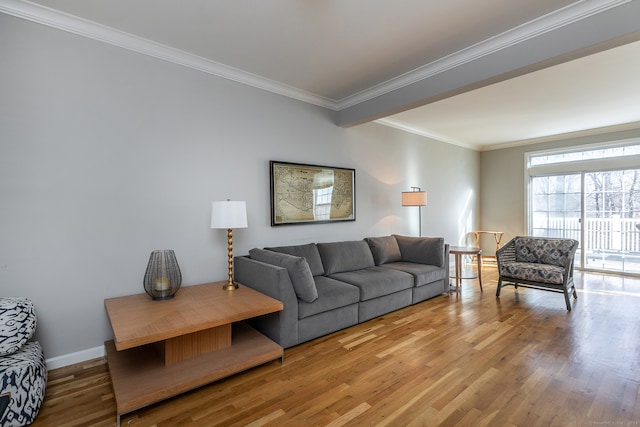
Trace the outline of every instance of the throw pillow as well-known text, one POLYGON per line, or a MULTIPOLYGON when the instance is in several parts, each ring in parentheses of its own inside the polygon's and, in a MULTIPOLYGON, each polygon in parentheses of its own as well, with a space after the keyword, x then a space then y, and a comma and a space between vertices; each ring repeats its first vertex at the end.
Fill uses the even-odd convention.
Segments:
POLYGON ((317 276, 324 275, 325 273, 320 255, 317 247, 315 243, 308 243, 310 244, 277 247, 266 247, 265 249, 300 257, 305 258, 311 270, 313 276, 317 276))
POLYGON ((249 251, 249 255, 253 259, 286 268, 290 277, 294 290, 297 296, 304 301, 310 303, 314 301, 318 298, 318 294, 314 279, 309 266, 305 258, 290 255, 269 250, 255 248, 249 251))
POLYGON ((394 236, 386 236, 382 237, 364 238, 371 250, 376 265, 381 265, 387 263, 401 261, 402 257, 398 244, 394 236))
POLYGON ((5 356, 19 351, 26 342, 34 336, 37 323, 37 319, 33 302, 30 299, 22 297, 2 297, 0 300, 0 356, 5 356))

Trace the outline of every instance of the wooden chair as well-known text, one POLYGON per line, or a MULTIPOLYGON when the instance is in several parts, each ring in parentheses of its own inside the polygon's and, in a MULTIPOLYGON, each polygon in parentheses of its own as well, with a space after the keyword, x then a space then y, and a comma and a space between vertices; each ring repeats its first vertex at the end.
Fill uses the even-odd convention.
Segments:
POLYGON ((507 243, 496 252, 496 256, 499 276, 496 294, 499 298, 502 287, 512 285, 516 288, 520 286, 559 292, 564 294, 567 310, 571 311, 571 305, 569 296, 571 292, 576 299, 577 295, 573 279, 574 258, 579 242, 572 239, 523 236, 517 236, 507 243))

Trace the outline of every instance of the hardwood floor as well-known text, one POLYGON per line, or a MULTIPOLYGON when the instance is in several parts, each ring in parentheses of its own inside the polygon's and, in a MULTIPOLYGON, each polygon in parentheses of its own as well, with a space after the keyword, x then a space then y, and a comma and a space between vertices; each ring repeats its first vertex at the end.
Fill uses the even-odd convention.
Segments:
MULTIPOLYGON (((573 312, 567 312, 562 295, 543 290, 504 288, 499 299, 495 297, 496 279, 495 267, 485 266, 483 277, 484 292, 480 292, 476 280, 464 280, 461 296, 451 293, 293 348, 285 350, 285 363, 273 362, 121 417, 122 426, 226 425, 243 426, 331 426, 354 425, 395 426, 555 426, 640 425, 640 280, 575 272, 579 298, 573 301, 573 312)), ((51 371, 43 408, 33 426, 114 426, 115 408, 107 366, 102 359, 51 371)))

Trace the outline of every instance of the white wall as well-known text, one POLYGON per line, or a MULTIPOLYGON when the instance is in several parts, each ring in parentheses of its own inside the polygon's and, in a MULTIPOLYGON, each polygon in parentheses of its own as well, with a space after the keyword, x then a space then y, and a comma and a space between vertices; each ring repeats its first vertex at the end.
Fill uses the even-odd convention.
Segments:
POLYGON ((182 271, 184 286, 226 278, 226 231, 209 229, 210 201, 230 199, 247 201, 249 228, 234 231, 234 254, 246 254, 251 247, 353 239, 392 233, 417 234, 417 209, 400 207, 400 192, 419 185, 428 192, 429 205, 423 209, 423 235, 440 236, 457 245, 478 222, 479 153, 374 124, 345 129, 335 126, 330 111, 99 42, 0 14, 0 218, 0 296, 19 295, 33 299, 39 318, 37 337, 50 361, 100 348, 112 335, 103 304, 105 298, 143 292, 142 280, 150 251, 165 248, 174 249, 182 271), (356 168, 357 221, 337 224, 271 227, 269 221, 269 159, 356 168))

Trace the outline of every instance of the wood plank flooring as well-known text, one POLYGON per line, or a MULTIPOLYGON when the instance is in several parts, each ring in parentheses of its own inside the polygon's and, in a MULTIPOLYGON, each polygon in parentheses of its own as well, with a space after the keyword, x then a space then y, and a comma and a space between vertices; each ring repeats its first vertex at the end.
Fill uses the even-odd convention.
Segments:
MULTIPOLYGON (((480 292, 476 280, 464 280, 461 295, 451 293, 287 350, 284 365, 273 362, 121 417, 121 426, 361 426, 555 426, 640 425, 640 280, 575 272, 579 298, 573 301, 574 310, 567 313, 563 295, 540 290, 506 287, 496 299, 496 267, 485 266, 483 276, 484 292, 480 292)), ((115 407, 107 366, 101 358, 90 362, 51 371, 43 408, 33 426, 115 426, 115 407)))

